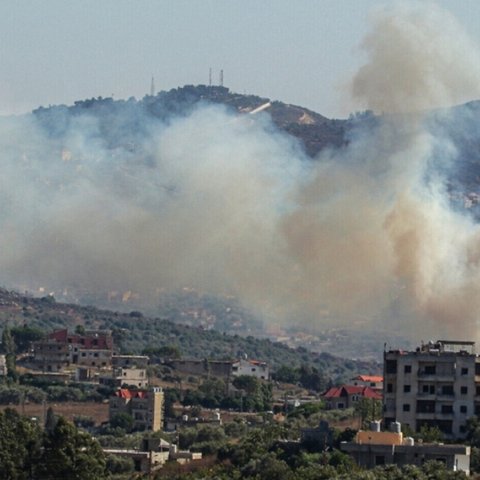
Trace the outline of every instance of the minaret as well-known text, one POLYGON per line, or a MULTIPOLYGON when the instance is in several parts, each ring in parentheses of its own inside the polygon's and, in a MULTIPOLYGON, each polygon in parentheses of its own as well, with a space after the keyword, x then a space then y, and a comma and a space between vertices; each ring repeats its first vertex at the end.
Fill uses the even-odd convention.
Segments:
POLYGON ((155 95, 155 87, 154 78, 152 74, 151 84, 150 95, 153 96, 155 95))

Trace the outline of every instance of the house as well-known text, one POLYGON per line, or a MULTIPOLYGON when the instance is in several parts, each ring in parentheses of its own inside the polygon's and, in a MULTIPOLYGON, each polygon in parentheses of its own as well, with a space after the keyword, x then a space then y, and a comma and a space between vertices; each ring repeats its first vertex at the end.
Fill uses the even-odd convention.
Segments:
POLYGON ((342 409, 354 407, 355 405, 360 399, 364 398, 382 401, 382 395, 376 390, 370 387, 362 386, 342 385, 344 386, 332 387, 321 396, 325 400, 327 409, 342 409))
POLYGON ((351 379, 352 385, 357 386, 363 386, 372 388, 381 391, 383 388, 383 376, 363 375, 359 375, 351 379))
POLYGON ((443 340, 422 345, 414 351, 392 350, 384 352, 384 419, 385 425, 398 421, 417 432, 424 426, 439 428, 447 439, 466 437, 466 420, 474 415, 480 414, 480 359, 475 353, 475 343, 468 341, 448 341, 443 340))
POLYGON ((57 340, 49 338, 49 339, 38 341, 33 343, 33 364, 44 372, 63 372, 65 368, 69 366, 71 362, 71 351, 67 343, 59 342, 57 340))
POLYGON ((173 359, 168 361, 168 364, 178 371, 183 373, 195 375, 209 375, 228 379, 232 376, 236 376, 245 375, 254 376, 260 379, 269 380, 269 368, 267 363, 263 361, 242 359, 234 361, 220 361, 204 359, 205 360, 189 359, 173 359))
POLYGON ((99 376, 99 383, 105 385, 114 386, 112 387, 132 386, 140 388, 144 388, 148 387, 147 364, 148 366, 149 357, 145 356, 131 355, 115 355, 111 358, 112 364, 112 368, 111 372, 99 376))
POLYGON ((141 450, 115 449, 103 449, 104 453, 116 455, 133 459, 135 471, 141 472, 149 474, 159 469, 168 461, 174 461, 178 463, 183 464, 193 461, 197 461, 202 459, 202 453, 179 450, 176 445, 159 438, 143 438, 142 443, 141 450))
POLYGON ((147 389, 138 389, 119 388, 110 399, 109 404, 109 419, 111 420, 116 415, 120 413, 128 413, 133 419, 133 425, 134 429, 141 430, 157 431, 162 429, 163 421, 164 393, 160 387, 154 387, 147 389))
POLYGON ((401 429, 400 422, 392 423, 391 431, 380 431, 380 422, 372 422, 372 431, 358 431, 353 442, 342 442, 339 449, 353 457, 357 464, 366 468, 373 468, 379 465, 394 464, 399 466, 410 465, 421 465, 426 462, 432 460, 443 462, 449 470, 462 471, 469 476, 471 447, 465 445, 453 444, 416 444, 411 437, 404 438, 401 429))
POLYGON ((267 380, 269 379, 269 368, 267 363, 260 361, 256 360, 240 359, 232 364, 232 375, 235 376, 247 375, 248 376, 253 376, 260 379, 267 380))
POLYGON ((113 341, 110 331, 87 331, 83 334, 69 334, 67 328, 50 333, 45 340, 38 341, 33 343, 33 364, 45 372, 61 372, 71 365, 77 365, 86 367, 105 368, 110 366, 113 348, 113 341))

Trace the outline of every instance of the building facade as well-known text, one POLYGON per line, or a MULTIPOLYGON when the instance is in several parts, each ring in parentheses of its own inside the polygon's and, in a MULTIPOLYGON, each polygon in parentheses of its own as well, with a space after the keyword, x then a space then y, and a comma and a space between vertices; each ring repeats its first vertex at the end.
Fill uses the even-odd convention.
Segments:
POLYGON ((157 431, 162 429, 163 419, 164 395, 163 390, 159 387, 153 387, 149 389, 134 390, 121 388, 110 398, 109 405, 109 419, 111 420, 116 414, 123 413, 129 414, 133 419, 133 425, 134 429, 139 430, 157 431))
POLYGON ((332 387, 321 396, 325 400, 326 408, 329 409, 344 409, 354 407, 362 399, 368 399, 374 401, 382 401, 382 395, 376 390, 372 388, 363 386, 343 385, 344 386, 332 387))
POLYGON ((424 426, 439 428, 447 438, 464 438, 466 431, 465 426, 467 418, 480 413, 480 358, 476 355, 474 342, 458 341, 436 341, 423 345, 414 351, 391 350, 384 352, 384 422, 387 427, 391 422, 398 421, 417 432, 424 426))
POLYGON ((247 375, 248 376, 253 376, 259 379, 268 380, 269 378, 269 368, 267 363, 262 361, 245 359, 241 359, 232 364, 232 375, 235 376, 247 375))
MULTIPOLYGON (((357 464, 366 468, 373 468, 380 465, 395 464, 399 466, 410 465, 420 466, 431 460, 439 461, 445 464, 446 468, 455 471, 463 471, 468 476, 470 472, 470 462, 471 448, 465 445, 453 444, 415 444, 413 438, 404 438, 401 431, 381 431, 377 429, 370 431, 358 431, 353 442, 342 442, 339 449, 352 456, 357 464)), ((400 423, 395 423, 396 427, 400 430, 400 423)))
POLYGON ((69 334, 67 328, 50 333, 45 340, 38 341, 33 343, 33 364, 45 372, 63 372, 64 369, 72 365, 77 365, 85 367, 91 367, 99 369, 109 367, 111 362, 113 347, 113 340, 110 331, 87 331, 83 334, 69 334))

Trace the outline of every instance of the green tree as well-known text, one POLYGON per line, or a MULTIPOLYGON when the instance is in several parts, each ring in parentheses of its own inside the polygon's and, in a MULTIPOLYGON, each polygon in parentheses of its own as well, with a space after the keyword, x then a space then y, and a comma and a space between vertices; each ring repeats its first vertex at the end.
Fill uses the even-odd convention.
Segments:
POLYGON ((369 398, 362 397, 356 402, 354 409, 356 415, 361 418, 362 428, 368 428, 369 422, 376 420, 381 417, 382 413, 382 405, 381 401, 369 398))
POLYGON ((260 382, 257 378, 252 376, 246 375, 242 375, 235 377, 232 383, 235 388, 239 390, 244 390, 248 395, 252 395, 256 393, 259 387, 260 382))
POLYGON ((58 419, 59 418, 55 415, 52 407, 48 407, 46 414, 45 423, 45 431, 48 433, 52 433, 54 430, 56 426, 58 419))
POLYGON ((41 432, 38 426, 30 420, 21 416, 14 409, 6 409, 0 416, 0 471, 1 478, 12 480, 21 480, 34 478, 33 473, 40 457, 41 437, 41 432))
POLYGON ((44 332, 40 329, 25 325, 21 327, 13 327, 11 330, 11 334, 13 338, 16 349, 16 351, 20 353, 27 352, 33 342, 43 339, 45 336, 44 332))
POLYGON ((52 432, 45 432, 43 452, 39 466, 38 479, 45 480, 56 480, 64 478, 74 480, 98 480, 107 478, 106 463, 103 452, 99 444, 87 434, 78 430, 73 424, 60 417, 52 432))
POLYGON ((133 428, 134 421, 132 416, 127 413, 122 412, 116 414, 111 418, 110 423, 111 428, 121 428, 127 432, 131 432, 133 428))

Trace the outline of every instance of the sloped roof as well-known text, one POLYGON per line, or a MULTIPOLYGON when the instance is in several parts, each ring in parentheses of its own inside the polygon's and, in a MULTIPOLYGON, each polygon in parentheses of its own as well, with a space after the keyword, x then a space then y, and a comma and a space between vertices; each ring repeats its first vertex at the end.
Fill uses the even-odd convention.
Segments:
POLYGON ((147 396, 147 391, 143 390, 134 390, 122 388, 115 392, 115 396, 122 398, 128 399, 135 398, 146 398, 147 396))
POLYGON ((345 397, 352 395, 358 395, 367 398, 382 400, 382 395, 370 387, 361 386, 345 385, 340 386, 331 388, 322 396, 327 399, 345 397))
POLYGON ((381 376, 361 375, 356 376, 353 380, 357 380, 367 382, 373 382, 377 383, 379 382, 383 382, 383 377, 381 376))

